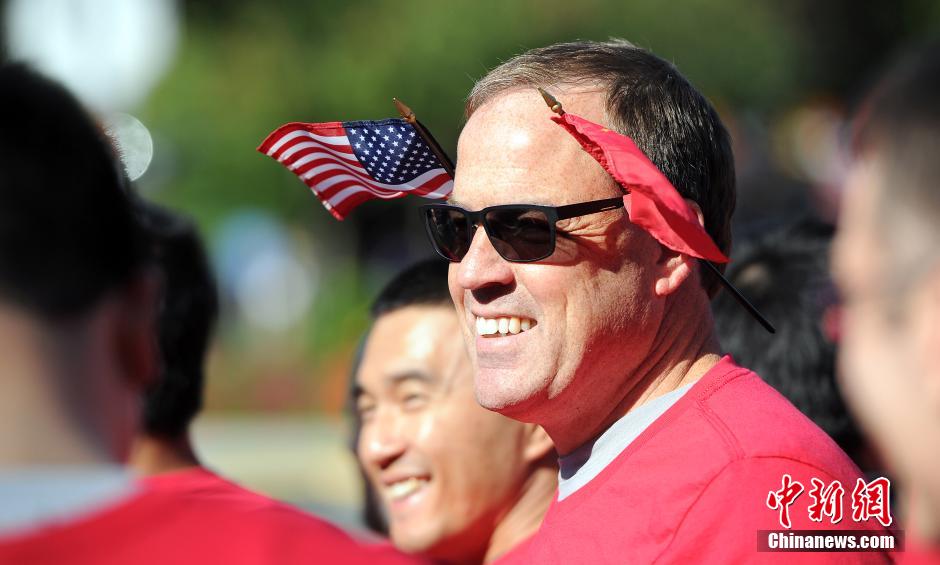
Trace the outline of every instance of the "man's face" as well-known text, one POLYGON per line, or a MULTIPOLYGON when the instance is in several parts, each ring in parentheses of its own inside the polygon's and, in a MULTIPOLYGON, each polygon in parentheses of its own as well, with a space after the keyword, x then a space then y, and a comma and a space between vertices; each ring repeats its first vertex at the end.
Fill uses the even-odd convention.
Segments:
MULTIPOLYGON (((557 248, 551 257, 536 263, 509 263, 498 255, 481 228, 476 231, 470 251, 460 263, 450 265, 449 285, 475 369, 477 399, 483 406, 521 420, 545 424, 578 412, 602 409, 624 389, 623 375, 631 373, 645 357, 658 333, 662 304, 652 299, 656 263, 662 255, 658 242, 630 223, 624 210, 615 210, 558 222, 557 248), (479 336, 477 325, 479 319, 530 319, 531 328, 518 334, 479 336)), ((494 205, 523 203, 557 206, 620 196, 620 188, 568 133, 549 119, 551 113, 534 89, 503 94, 475 111, 460 136, 453 203, 472 211, 494 205)), ((603 91, 560 93, 565 109, 595 122, 605 123, 603 91)))
POLYGON ((842 293, 843 307, 839 365, 841 384, 855 412, 884 453, 892 467, 911 484, 923 487, 925 474, 932 477, 940 466, 940 452, 937 448, 937 434, 924 432, 936 429, 936 392, 935 346, 929 342, 930 328, 937 315, 936 306, 924 300, 923 287, 913 273, 903 273, 893 266, 906 264, 890 252, 887 240, 915 242, 904 235, 885 233, 885 229, 905 231, 912 228, 913 221, 904 226, 895 221, 887 224, 881 219, 878 204, 886 187, 878 161, 861 160, 852 167, 847 184, 833 256, 834 274, 842 293))
POLYGON ((453 308, 446 306, 409 306, 379 317, 370 334, 357 378, 359 391, 358 410, 363 424, 356 452, 371 484, 379 494, 388 515, 392 542, 401 549, 443 559, 480 558, 499 520, 512 507, 532 467, 524 452, 528 427, 481 408, 474 400, 472 373, 453 308))

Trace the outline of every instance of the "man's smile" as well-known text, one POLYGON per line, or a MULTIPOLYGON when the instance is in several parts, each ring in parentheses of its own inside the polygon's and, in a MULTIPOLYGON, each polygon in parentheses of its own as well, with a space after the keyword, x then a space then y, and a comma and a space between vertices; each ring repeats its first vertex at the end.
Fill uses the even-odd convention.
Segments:
POLYGON ((476 316, 476 331, 478 336, 489 337, 500 337, 508 335, 513 335, 530 330, 537 323, 533 319, 526 317, 513 316, 491 317, 476 316))

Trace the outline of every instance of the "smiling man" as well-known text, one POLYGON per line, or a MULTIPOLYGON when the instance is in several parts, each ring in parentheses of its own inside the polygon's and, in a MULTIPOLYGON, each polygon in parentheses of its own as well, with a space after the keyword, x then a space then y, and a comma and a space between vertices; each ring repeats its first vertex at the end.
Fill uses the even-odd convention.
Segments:
MULTIPOLYGON (((468 120, 459 140, 457 170, 452 202, 425 208, 426 227, 438 253, 450 260, 449 286, 475 373, 476 398, 483 406, 521 421, 543 425, 561 454, 559 493, 537 535, 510 560, 526 563, 727 562, 759 559, 755 537, 760 529, 780 529, 781 511, 768 507, 768 494, 779 489, 785 474, 809 487, 811 478, 854 485, 858 470, 829 438, 756 375, 720 355, 708 304, 717 282, 701 274, 694 258, 668 249, 629 220, 630 197, 566 131, 554 123, 535 87, 551 90, 570 112, 630 136, 691 204, 718 247, 728 252, 735 193, 733 160, 728 135, 711 105, 667 62, 622 40, 570 43, 530 51, 501 65, 478 82, 466 103, 468 120)), ((808 519, 806 494, 799 504, 787 505, 792 528, 824 527, 808 519)), ((864 554, 814 554, 821 559, 853 557, 864 562, 864 554)), ((825 528, 860 527, 849 519, 825 528)))
POLYGON ((537 529, 554 495, 557 471, 552 443, 539 426, 517 422, 481 408, 474 400, 473 372, 461 338, 459 322, 447 291, 447 263, 430 260, 404 271, 384 289, 373 307, 373 323, 356 376, 355 391, 359 429, 357 452, 371 486, 378 492, 389 523, 391 539, 399 549, 449 563, 484 563, 502 556, 530 537, 537 529))

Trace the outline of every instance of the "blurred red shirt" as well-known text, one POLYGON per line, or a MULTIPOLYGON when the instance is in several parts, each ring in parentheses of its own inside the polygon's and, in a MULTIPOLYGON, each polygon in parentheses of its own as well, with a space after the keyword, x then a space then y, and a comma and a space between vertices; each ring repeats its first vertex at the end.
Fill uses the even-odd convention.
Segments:
POLYGON ((149 478, 141 482, 138 492, 122 501, 74 520, 51 524, 25 534, 0 538, 0 563, 33 564, 183 564, 219 563, 252 565, 265 563, 286 564, 297 563, 404 564, 412 560, 385 547, 369 547, 358 543, 341 530, 321 519, 239 486, 202 468, 195 468, 149 478))

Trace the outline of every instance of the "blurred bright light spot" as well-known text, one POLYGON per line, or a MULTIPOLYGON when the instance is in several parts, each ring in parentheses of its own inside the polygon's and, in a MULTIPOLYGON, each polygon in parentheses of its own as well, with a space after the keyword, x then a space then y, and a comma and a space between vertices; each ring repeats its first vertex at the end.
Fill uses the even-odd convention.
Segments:
POLYGON ((101 113, 133 109, 141 103, 172 62, 179 36, 179 27, 176 3, 171 0, 8 0, 4 16, 10 58, 28 62, 44 73, 61 81, 88 106, 101 113))
POLYGON ((239 283, 237 298, 247 321, 260 328, 271 331, 280 331, 288 329, 301 320, 312 302, 312 281, 303 267, 293 256, 275 251, 257 256, 247 264, 239 283))
POLYGON ((262 211, 249 211, 233 215, 223 225, 219 233, 216 257, 222 290, 235 300, 239 314, 249 324, 257 329, 272 332, 281 332, 291 329, 304 319, 311 307, 316 289, 316 264, 312 258, 299 252, 297 244, 274 217, 262 211))
POLYGON ((143 123, 133 116, 125 113, 115 113, 107 116, 103 121, 103 127, 116 146, 128 176, 132 181, 136 180, 144 174, 152 161, 153 153, 153 142, 150 132, 143 123))

